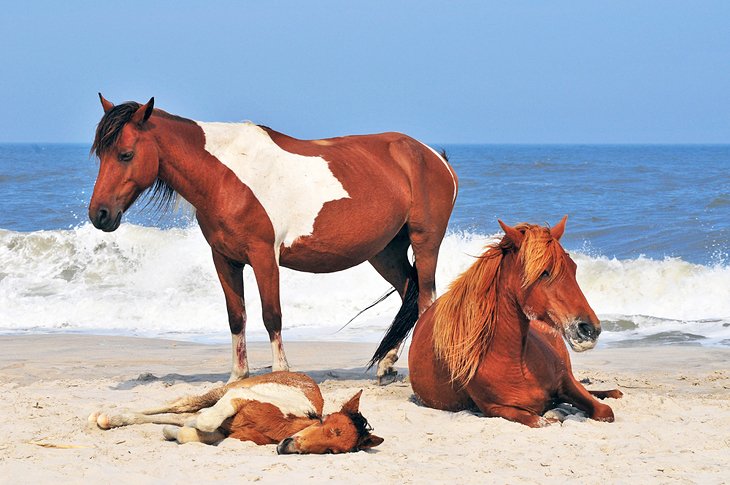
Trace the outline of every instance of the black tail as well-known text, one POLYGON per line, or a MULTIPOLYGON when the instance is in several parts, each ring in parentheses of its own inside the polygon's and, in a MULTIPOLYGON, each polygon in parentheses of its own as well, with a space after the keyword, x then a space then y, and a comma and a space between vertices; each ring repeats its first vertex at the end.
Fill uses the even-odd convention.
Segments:
POLYGON ((375 353, 368 363, 368 369, 378 362, 392 349, 397 347, 408 335, 414 326, 419 316, 418 307, 419 286, 418 285, 418 275, 415 262, 408 278, 406 292, 401 307, 375 353))

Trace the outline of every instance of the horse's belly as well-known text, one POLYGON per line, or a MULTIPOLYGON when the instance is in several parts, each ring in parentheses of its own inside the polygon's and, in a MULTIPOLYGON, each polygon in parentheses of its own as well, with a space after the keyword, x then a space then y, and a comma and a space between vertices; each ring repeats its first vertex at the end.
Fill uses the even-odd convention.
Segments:
POLYGON ((315 273, 322 273, 338 271, 350 268, 370 259, 383 250, 396 236, 406 222, 407 214, 407 202, 394 197, 385 199, 390 202, 384 207, 360 199, 337 201, 328 204, 317 217, 312 234, 298 238, 289 246, 282 244, 280 251, 280 265, 296 270, 315 273))
POLYGON ((370 259, 384 248, 396 234, 389 234, 374 238, 363 237, 360 241, 341 244, 329 244, 314 240, 296 242, 290 247, 281 246, 280 254, 280 265, 294 270, 313 273, 326 273, 344 270, 355 266, 370 259))

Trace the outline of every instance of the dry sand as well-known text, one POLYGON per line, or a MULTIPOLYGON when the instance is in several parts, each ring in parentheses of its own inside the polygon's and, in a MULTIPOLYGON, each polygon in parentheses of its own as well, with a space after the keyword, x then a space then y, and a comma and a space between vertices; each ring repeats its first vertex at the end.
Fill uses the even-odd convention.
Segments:
MULTIPOLYGON (((214 447, 195 443, 182 445, 163 441, 160 425, 140 425, 106 431, 87 427, 86 415, 98 409, 146 408, 188 393, 198 393, 227 378, 229 348, 161 340, 114 337, 51 335, 43 336, 0 337, 0 388, 3 398, 0 432, 0 483, 193 483, 217 481, 279 483, 309 483, 327 480, 351 483, 658 483, 730 483, 730 350, 684 347, 601 349, 573 356, 576 376, 592 380, 594 388, 621 388, 625 399, 610 401, 617 418, 615 423, 569 421, 541 429, 532 429, 500 419, 488 419, 469 413, 449 413, 423 408, 414 402, 409 385, 401 381, 382 388, 375 386, 371 374, 365 374, 362 366, 374 348, 374 344, 288 342, 286 348, 295 369, 307 372, 320 382, 328 410, 335 408, 359 389, 365 389, 360 408, 385 443, 371 452, 318 456, 277 456, 274 447, 227 440, 214 447)), ((260 373, 270 360, 268 343, 250 343, 251 366, 260 373)), ((406 367, 405 355, 398 364, 406 367)))

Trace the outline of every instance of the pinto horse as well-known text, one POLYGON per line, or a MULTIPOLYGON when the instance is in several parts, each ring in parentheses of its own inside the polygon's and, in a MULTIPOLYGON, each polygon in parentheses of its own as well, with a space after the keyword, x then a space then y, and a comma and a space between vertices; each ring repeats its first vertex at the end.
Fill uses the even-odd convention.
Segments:
POLYGON ((561 401, 570 403, 597 421, 614 421, 614 414, 610 407, 593 398, 620 397, 621 391, 588 391, 573 377, 567 349, 560 336, 565 338, 575 351, 584 351, 594 347, 601 330, 600 323, 576 282, 576 265, 558 242, 565 229, 566 216, 552 229, 526 224, 511 227, 499 221, 505 235, 500 242, 490 246, 417 321, 409 352, 410 381, 415 395, 428 407, 453 411, 477 408, 486 416, 503 418, 533 427, 543 426, 556 419, 541 416, 561 401))
POLYGON ((163 428, 165 438, 179 443, 196 442, 215 444, 229 437, 262 445, 278 443, 277 450, 278 454, 309 454, 342 453, 369 449, 382 443, 383 439, 370 433, 372 429, 358 410, 362 389, 345 403, 339 411, 323 417, 323 399, 317 383, 305 374, 280 371, 235 381, 198 396, 182 397, 169 405, 140 412, 111 415, 99 412, 92 413, 88 419, 89 423, 103 429, 146 423, 174 425, 163 428), (199 412, 197 416, 190 418, 185 414, 199 412))
MULTIPOLYGON (((289 369, 282 344, 279 266, 306 272, 321 273, 344 270, 366 261, 405 298, 407 286, 422 291, 399 311, 421 314, 435 300, 435 274, 438 252, 457 194, 457 178, 445 157, 419 142, 399 132, 303 141, 251 123, 203 123, 175 116, 154 108, 154 98, 142 106, 132 101, 115 106, 99 94, 104 111, 92 148, 101 162, 89 208, 89 217, 96 228, 113 232, 119 225, 123 214, 145 189, 150 189, 151 200, 170 204, 178 195, 193 205, 201 229, 212 250, 213 260, 225 297, 232 340, 232 369, 229 382, 248 376, 245 336, 246 317, 242 272, 244 265, 252 266, 261 299, 263 320, 272 345, 273 370, 289 369), (419 272, 408 262, 407 249, 412 246, 419 272)), ((378 379, 392 372, 400 342, 390 342, 391 346, 379 361, 378 379)))

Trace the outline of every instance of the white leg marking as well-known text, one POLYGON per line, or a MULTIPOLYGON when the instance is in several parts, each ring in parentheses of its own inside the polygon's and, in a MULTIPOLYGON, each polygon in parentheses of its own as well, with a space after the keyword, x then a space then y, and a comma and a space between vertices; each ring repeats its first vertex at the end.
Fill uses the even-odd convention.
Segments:
POLYGON ((247 357, 245 334, 245 328, 239 335, 231 334, 232 342, 232 368, 231 375, 228 381, 228 383, 244 378, 248 377, 249 371, 247 357))
POLYGON ((289 370, 289 365, 283 350, 283 346, 280 335, 276 335, 278 336, 271 342, 272 348, 272 371, 284 371, 289 370))

